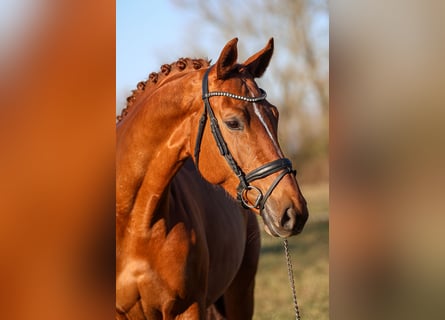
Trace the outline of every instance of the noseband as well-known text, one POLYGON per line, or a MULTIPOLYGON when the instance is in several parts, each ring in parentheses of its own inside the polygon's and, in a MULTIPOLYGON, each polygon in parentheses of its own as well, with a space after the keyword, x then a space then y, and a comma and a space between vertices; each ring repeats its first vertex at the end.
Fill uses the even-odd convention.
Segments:
POLYGON ((209 98, 215 96, 224 96, 239 100, 250 102, 258 102, 266 99, 266 92, 260 88, 262 95, 258 97, 249 97, 241 96, 227 92, 220 91, 208 92, 208 75, 212 67, 206 71, 202 81, 202 97, 205 107, 200 120, 196 142, 194 155, 197 167, 199 171, 199 154, 204 130, 208 115, 210 122, 211 131, 221 154, 226 160, 229 165, 238 178, 240 182, 237 188, 237 199, 241 202, 244 207, 249 208, 263 209, 268 198, 275 188, 285 175, 291 173, 295 175, 296 171, 292 169, 292 164, 290 160, 286 158, 280 158, 261 166, 246 174, 242 170, 237 164, 230 152, 219 127, 217 120, 209 102, 209 98), (282 171, 272 184, 264 196, 261 190, 256 187, 249 184, 256 180, 262 179, 278 171, 282 171), (256 201, 252 205, 247 197, 248 192, 256 192, 256 201))

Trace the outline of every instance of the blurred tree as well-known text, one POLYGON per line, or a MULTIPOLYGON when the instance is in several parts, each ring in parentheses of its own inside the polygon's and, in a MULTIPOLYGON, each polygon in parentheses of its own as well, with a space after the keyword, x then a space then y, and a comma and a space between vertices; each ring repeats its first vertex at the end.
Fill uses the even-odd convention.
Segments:
MULTIPOLYGON (((203 46, 206 37, 212 42, 224 43, 234 37, 239 37, 240 57, 244 58, 263 47, 270 36, 275 38, 276 49, 266 77, 258 81, 268 92, 269 101, 280 109, 280 141, 285 152, 294 162, 302 174, 305 170, 305 180, 326 180, 328 176, 328 107, 329 103, 328 48, 328 13, 327 0, 252 0, 248 1, 228 0, 223 1, 213 0, 202 1, 186 0, 170 0, 177 6, 196 16, 195 23, 190 28, 188 43, 203 46)), ((205 52, 205 48, 196 48, 198 52, 205 52)))

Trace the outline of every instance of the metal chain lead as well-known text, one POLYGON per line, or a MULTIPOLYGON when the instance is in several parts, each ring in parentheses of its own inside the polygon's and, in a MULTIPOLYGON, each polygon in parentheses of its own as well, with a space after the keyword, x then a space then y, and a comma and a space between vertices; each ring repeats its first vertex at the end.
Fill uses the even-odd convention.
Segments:
POLYGON ((301 320, 297 300, 295 285, 294 281, 292 264, 290 255, 289 250, 287 238, 283 240, 284 246, 286 259, 287 261, 288 275, 291 288, 292 292, 293 298, 294 309, 296 317, 296 320, 301 320))

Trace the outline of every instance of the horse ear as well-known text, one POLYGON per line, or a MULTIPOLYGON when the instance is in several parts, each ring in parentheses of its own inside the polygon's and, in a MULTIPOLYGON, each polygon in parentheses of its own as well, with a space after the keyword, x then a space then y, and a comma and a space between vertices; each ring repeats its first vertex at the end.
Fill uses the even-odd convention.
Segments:
POLYGON ((253 55, 244 62, 245 67, 250 73, 254 78, 258 78, 262 76, 268 66, 273 53, 274 46, 274 42, 273 38, 270 38, 266 46, 260 51, 253 55))
POLYGON ((232 70, 237 60, 237 46, 238 38, 234 38, 227 43, 223 49, 216 63, 217 79, 225 79, 232 70))

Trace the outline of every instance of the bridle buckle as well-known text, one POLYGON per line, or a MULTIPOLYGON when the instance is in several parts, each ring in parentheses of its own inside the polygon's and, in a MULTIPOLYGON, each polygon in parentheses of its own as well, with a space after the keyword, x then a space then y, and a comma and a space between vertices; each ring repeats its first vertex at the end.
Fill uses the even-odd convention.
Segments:
POLYGON ((241 198, 240 196, 243 205, 248 208, 252 209, 254 208, 259 209, 260 207, 261 202, 263 198, 263 195, 260 189, 256 187, 251 185, 247 185, 241 192, 241 198), (250 201, 247 196, 248 192, 252 190, 256 190, 254 191, 257 192, 256 200, 255 200, 254 204, 251 204, 250 201))

